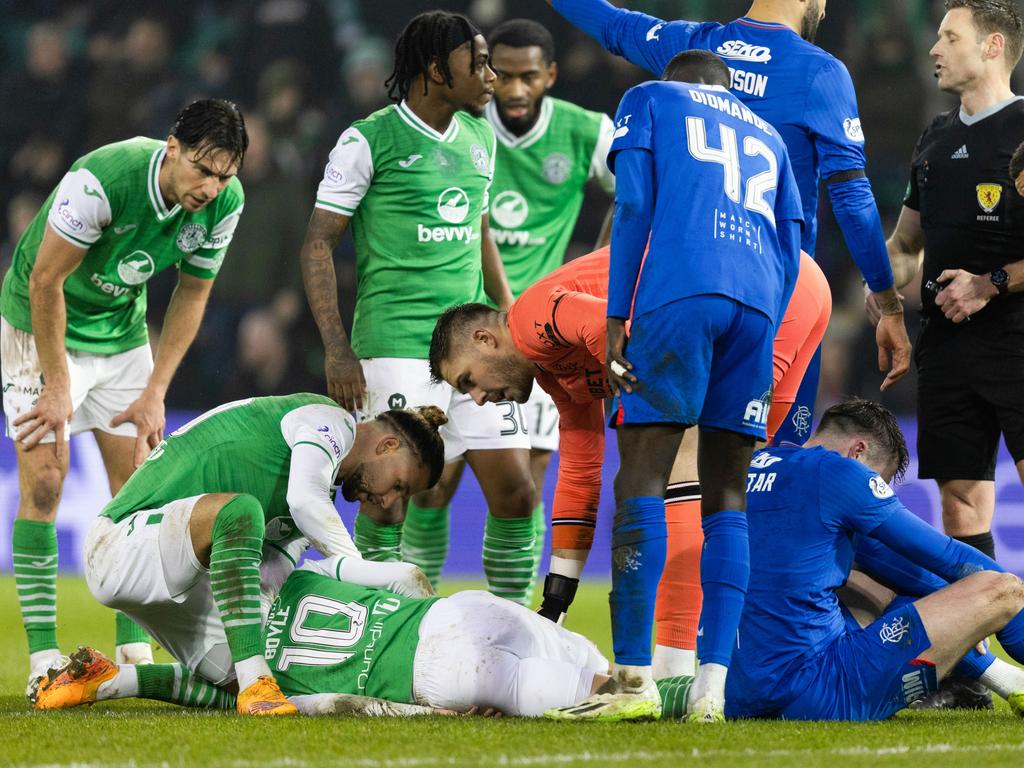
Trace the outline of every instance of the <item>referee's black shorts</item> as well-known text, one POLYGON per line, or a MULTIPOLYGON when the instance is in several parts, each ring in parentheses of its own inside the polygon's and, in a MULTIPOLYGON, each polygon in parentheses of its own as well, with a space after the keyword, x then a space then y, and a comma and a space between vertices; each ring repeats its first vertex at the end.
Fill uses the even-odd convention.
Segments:
POLYGON ((919 477, 941 480, 993 480, 999 439, 1003 434, 1008 450, 1016 463, 1024 459, 1024 317, 1008 313, 999 318, 986 318, 981 322, 956 325, 940 320, 929 320, 924 323, 916 344, 915 359, 918 370, 918 437, 919 477))

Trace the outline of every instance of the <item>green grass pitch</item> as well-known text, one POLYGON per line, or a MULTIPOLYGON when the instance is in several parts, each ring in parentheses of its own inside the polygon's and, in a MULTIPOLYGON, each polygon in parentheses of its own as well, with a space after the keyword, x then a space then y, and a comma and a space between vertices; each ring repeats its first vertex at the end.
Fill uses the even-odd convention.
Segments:
MULTIPOLYGON (((705 727, 666 722, 646 724, 576 725, 512 719, 447 718, 387 720, 347 717, 264 720, 242 718, 231 714, 187 711, 154 702, 120 702, 60 713, 36 713, 23 698, 26 668, 26 647, 11 577, 0 578, 0 626, 4 628, 0 657, 0 766, 92 767, 209 766, 288 768, 318 768, 332 765, 371 768, 590 766, 821 766, 985 766, 1020 765, 1024 754, 1024 723, 1000 705, 994 713, 907 713, 885 723, 839 724, 747 722, 705 727)), ((59 637, 66 651, 86 642, 110 653, 113 649, 113 613, 95 604, 82 580, 66 578, 59 581, 59 637)), ((569 623, 609 650, 606 585, 588 585, 581 589, 569 623)))

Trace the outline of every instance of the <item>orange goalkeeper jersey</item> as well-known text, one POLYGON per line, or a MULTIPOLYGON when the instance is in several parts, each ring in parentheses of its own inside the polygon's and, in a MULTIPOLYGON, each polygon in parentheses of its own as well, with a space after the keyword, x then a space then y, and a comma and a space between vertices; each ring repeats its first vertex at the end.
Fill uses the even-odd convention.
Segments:
POLYGON ((560 415, 560 462, 552 512, 553 519, 594 519, 599 501, 604 450, 604 424, 603 400, 611 394, 605 367, 607 293, 610 249, 606 247, 567 263, 527 289, 509 310, 508 321, 513 341, 519 351, 538 367, 537 382, 554 400, 560 415))

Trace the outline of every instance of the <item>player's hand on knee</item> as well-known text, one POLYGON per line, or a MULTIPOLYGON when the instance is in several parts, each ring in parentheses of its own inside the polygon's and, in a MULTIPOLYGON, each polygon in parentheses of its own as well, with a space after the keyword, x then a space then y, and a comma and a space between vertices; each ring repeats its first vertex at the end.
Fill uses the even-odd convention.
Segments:
POLYGON ((352 353, 340 355, 328 355, 325 364, 325 375, 328 387, 328 395, 345 409, 351 411, 363 409, 366 387, 365 378, 360 362, 352 353))
POLYGON ((27 450, 34 448, 49 432, 53 431, 60 451, 65 441, 65 426, 72 416, 73 407, 68 387, 45 384, 35 405, 31 410, 14 420, 13 426, 21 428, 15 438, 27 450))
POLYGON ((133 423, 136 427, 137 433, 134 450, 133 466, 137 468, 143 463, 152 449, 156 447, 163 438, 165 422, 165 411, 163 398, 153 390, 147 389, 122 412, 111 419, 110 426, 115 427, 125 423, 133 423))
POLYGON ((626 341, 625 319, 609 317, 607 323, 606 363, 609 382, 614 394, 619 395, 621 390, 631 394, 637 381, 636 377, 631 371, 633 366, 624 356, 624 352, 626 341))

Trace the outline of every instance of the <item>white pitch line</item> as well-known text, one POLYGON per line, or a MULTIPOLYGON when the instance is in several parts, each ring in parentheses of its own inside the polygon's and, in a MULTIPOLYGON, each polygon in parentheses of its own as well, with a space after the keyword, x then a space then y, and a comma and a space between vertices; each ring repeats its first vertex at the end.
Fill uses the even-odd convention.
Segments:
MULTIPOLYGON (((578 763, 650 763, 674 759, 704 760, 725 758, 758 760, 803 758, 823 755, 845 757, 880 757, 896 755, 957 754, 1024 752, 1024 742, 1013 744, 956 745, 947 743, 918 746, 897 745, 882 747, 844 747, 825 750, 805 749, 758 750, 751 748, 738 750, 693 748, 668 751, 635 751, 612 753, 581 752, 532 755, 482 755, 477 758, 442 757, 346 758, 344 764, 358 768, 423 768, 449 766, 511 767, 522 766, 563 765, 578 763)), ((129 761, 120 763, 92 762, 21 764, 25 768, 172 768, 183 763, 129 761)), ((226 764, 234 768, 316 768, 321 762, 292 758, 281 758, 274 760, 235 760, 226 764)))

